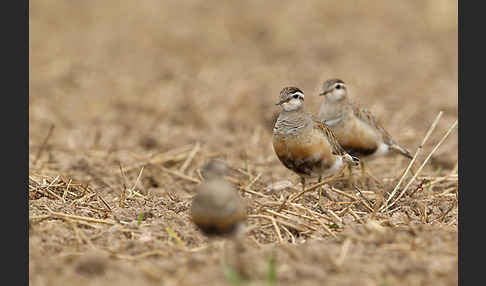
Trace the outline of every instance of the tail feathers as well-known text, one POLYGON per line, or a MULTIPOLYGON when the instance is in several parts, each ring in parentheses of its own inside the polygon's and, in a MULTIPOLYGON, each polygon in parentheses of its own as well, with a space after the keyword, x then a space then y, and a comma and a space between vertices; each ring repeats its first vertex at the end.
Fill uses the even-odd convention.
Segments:
POLYGON ((401 146, 397 144, 393 144, 388 147, 393 151, 402 155, 410 159, 414 158, 413 157, 408 150, 401 146))

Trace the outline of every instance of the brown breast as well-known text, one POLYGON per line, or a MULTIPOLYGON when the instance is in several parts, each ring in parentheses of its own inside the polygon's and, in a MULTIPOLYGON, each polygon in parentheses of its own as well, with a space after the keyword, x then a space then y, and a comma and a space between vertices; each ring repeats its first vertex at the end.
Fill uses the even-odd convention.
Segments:
POLYGON ((191 209, 191 215, 192 221, 196 224, 199 229, 207 235, 221 235, 230 234, 235 230, 238 225, 246 219, 246 209, 245 204, 241 199, 238 194, 228 182, 220 178, 216 177, 208 180, 204 182, 195 189, 197 193, 192 200, 191 209))
POLYGON ((246 212, 244 208, 239 208, 234 212, 226 216, 217 217, 213 217, 207 216, 207 213, 192 213, 192 220, 204 234, 210 236, 231 235, 236 229, 239 223, 246 219, 246 212))
POLYGON ((352 117, 347 120, 343 121, 343 124, 336 125, 333 129, 333 131, 337 138, 341 146, 351 155, 360 157, 367 156, 372 154, 376 151, 378 147, 380 142, 380 138, 376 132, 354 117, 352 117))
POLYGON ((331 148, 329 143, 324 136, 317 133, 312 133, 306 136, 290 136, 288 137, 274 136, 273 143, 274 151, 281 162, 289 169, 301 175, 307 175, 311 177, 312 173, 319 172, 319 170, 326 169, 333 165, 337 157, 331 153, 331 148))

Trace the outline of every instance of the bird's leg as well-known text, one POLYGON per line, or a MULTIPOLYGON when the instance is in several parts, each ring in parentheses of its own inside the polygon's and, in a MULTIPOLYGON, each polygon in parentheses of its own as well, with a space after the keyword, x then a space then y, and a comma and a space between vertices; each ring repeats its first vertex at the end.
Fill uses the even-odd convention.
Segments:
MULTIPOLYGON (((360 160, 360 162, 362 173, 362 180, 364 179, 366 183, 366 177, 369 177, 374 181, 380 185, 381 185, 384 183, 378 179, 368 170, 365 167, 363 160, 360 160)), ((365 185, 362 181, 363 190, 365 186, 365 185)))
MULTIPOLYGON (((351 188, 352 186, 353 188, 355 181, 354 183, 354 178, 352 172, 352 167, 349 163, 348 166, 348 172, 349 170, 348 182, 351 188)), ((361 163, 361 160, 360 161, 361 163)))
POLYGON ((363 161, 364 160, 360 160, 361 174, 361 175, 360 181, 362 189, 364 190, 366 185, 366 174, 365 165, 363 161))
MULTIPOLYGON (((303 194, 305 190, 305 179, 302 175, 301 177, 302 191, 303 194)), ((301 200, 301 204, 304 205, 304 198, 302 195, 301 200)))
MULTIPOLYGON (((318 197, 318 202, 320 206, 322 203, 322 191, 323 187, 321 185, 319 188, 318 197)), ((318 183, 320 183, 322 179, 322 175, 319 175, 318 179, 318 183)))

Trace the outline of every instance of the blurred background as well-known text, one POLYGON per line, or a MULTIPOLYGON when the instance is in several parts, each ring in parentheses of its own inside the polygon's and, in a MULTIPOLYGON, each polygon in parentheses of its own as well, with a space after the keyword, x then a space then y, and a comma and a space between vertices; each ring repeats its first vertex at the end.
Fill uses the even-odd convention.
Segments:
MULTIPOLYGON (((416 0, 395 2, 385 1, 305 1, 244 1, 240 2, 191 0, 185 1, 50 1, 30 1, 29 131, 31 151, 39 146, 51 126, 55 124, 55 135, 48 142, 62 150, 85 150, 93 147, 114 150, 124 149, 139 152, 168 149, 198 141, 205 143, 208 149, 251 152, 257 147, 262 152, 254 154, 256 158, 274 156, 270 144, 270 134, 275 114, 280 109, 274 105, 282 86, 296 85, 306 93, 306 109, 316 113, 321 99, 317 95, 322 82, 331 77, 339 77, 348 83, 353 100, 374 112, 393 136, 414 152, 439 110, 445 111, 437 132, 444 132, 457 117, 458 44, 457 35, 457 1, 430 1, 416 0)), ((446 167, 452 168, 457 159, 457 135, 439 150, 446 167)), ((440 134, 431 139, 432 144, 440 139, 440 134)))

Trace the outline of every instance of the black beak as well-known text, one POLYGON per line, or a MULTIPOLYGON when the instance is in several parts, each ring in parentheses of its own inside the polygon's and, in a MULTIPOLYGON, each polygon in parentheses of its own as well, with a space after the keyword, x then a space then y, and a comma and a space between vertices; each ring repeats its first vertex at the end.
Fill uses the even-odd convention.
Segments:
POLYGON ((284 103, 286 101, 284 100, 280 100, 274 105, 280 105, 284 103))
POLYGON ((321 96, 325 95, 330 91, 324 91, 319 94, 321 96))

